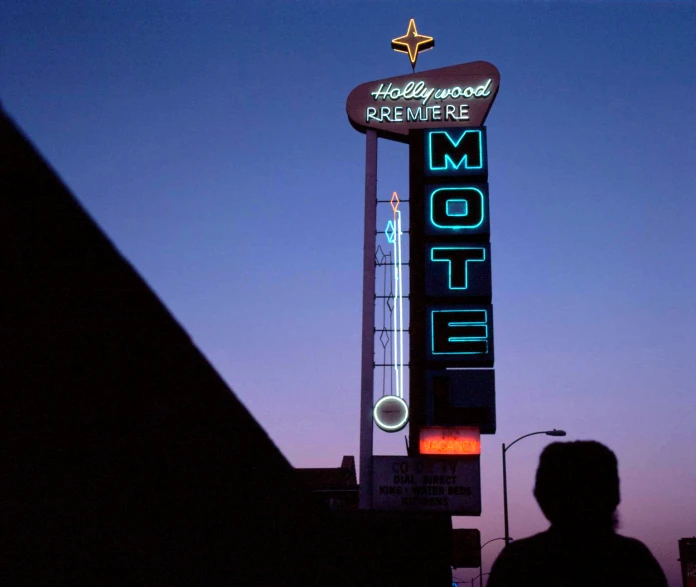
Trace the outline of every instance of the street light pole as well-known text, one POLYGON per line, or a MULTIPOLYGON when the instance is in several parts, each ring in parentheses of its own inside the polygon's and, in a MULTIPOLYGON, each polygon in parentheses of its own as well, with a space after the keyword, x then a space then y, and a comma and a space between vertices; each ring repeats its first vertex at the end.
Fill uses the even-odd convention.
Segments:
MULTIPOLYGON (((482 580, 483 575, 482 564, 482 549, 488 544, 494 541, 501 540, 505 540, 505 538, 501 537, 497 538, 496 538, 489 540, 483 544, 480 548, 481 552, 480 561, 480 576, 479 574, 480 582, 480 587, 483 587, 482 580)), ((514 540, 511 537, 510 540, 514 540)))
POLYGON ((486 575, 488 575, 491 573, 484 573, 471 579, 471 587, 474 587, 474 582, 476 578, 480 578, 482 583, 482 577, 486 575))
POLYGON ((504 442, 502 445, 502 454, 503 476, 504 509, 504 538, 506 547, 509 543, 509 533, 508 510, 507 485, 506 464, 506 447, 504 442))
MULTIPOLYGON (((474 583, 477 578, 487 575, 491 574, 489 573, 484 573, 482 574, 474 577, 470 579, 464 580, 465 579, 459 580, 460 579, 454 580, 452 582, 453 586, 456 585, 462 584, 465 582, 469 582, 471 585, 471 587, 474 587, 474 583)), ((452 578, 455 579, 457 578, 452 578)))
POLYGON ((510 541, 509 531, 508 510, 507 487, 506 462, 506 453, 514 444, 523 439, 533 435, 544 434, 550 436, 561 437, 566 435, 566 431, 553 429, 549 431, 540 431, 529 433, 518 438, 507 446, 503 442, 502 447, 503 482, 504 504, 505 545, 508 545, 510 541))

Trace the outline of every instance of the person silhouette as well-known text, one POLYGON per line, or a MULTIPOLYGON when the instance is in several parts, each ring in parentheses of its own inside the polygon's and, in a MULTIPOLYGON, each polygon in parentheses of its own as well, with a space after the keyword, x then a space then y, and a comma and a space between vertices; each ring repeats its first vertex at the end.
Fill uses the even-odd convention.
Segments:
POLYGON ((542 451, 536 475, 534 495, 544 515, 550 523, 549 529, 533 536, 510 543, 502 551, 494 563, 487 583, 488 587, 586 587, 667 587, 667 580, 662 569, 647 547, 638 540, 618 535, 615 530, 618 525, 616 509, 620 501, 618 463, 615 455, 609 448, 595 441, 553 442, 542 451))

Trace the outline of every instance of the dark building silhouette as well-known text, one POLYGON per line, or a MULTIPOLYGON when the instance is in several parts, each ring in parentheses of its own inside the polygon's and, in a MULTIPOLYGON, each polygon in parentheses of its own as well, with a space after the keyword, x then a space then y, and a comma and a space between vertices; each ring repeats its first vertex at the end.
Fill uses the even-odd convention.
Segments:
POLYGON ((353 456, 344 456, 339 468, 301 468, 297 469, 302 484, 311 491, 316 498, 332 510, 348 511, 354 511, 358 509, 359 499, 359 489, 356 476, 355 460, 353 456))
POLYGON ((449 518, 433 516, 414 517, 332 512, 313 498, 298 475, 141 278, 104 235, 12 122, 0 111, 0 529, 0 585, 175 585, 390 585, 449 585, 449 518), (382 546, 400 532, 401 552, 382 546))

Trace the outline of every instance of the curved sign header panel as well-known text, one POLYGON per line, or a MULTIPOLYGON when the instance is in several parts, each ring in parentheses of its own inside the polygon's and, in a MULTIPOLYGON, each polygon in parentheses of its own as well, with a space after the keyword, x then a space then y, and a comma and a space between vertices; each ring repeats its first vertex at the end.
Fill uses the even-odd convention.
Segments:
POLYGON ((448 127, 479 127, 483 125, 499 89, 500 74, 495 66, 485 61, 468 63, 364 83, 356 87, 348 96, 346 110, 352 126, 361 132, 365 132, 368 128, 376 130, 380 137, 407 143, 410 129, 448 127))

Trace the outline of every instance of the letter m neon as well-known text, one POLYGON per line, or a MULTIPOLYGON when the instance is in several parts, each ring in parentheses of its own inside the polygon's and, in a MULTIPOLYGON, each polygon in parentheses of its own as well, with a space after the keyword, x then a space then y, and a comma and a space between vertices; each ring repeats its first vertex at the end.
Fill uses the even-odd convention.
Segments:
POLYGON ((484 164, 483 141, 482 131, 469 129, 462 132, 444 131, 429 131, 428 136, 428 163, 431 171, 459 170, 459 169, 474 170, 481 170, 484 164))

